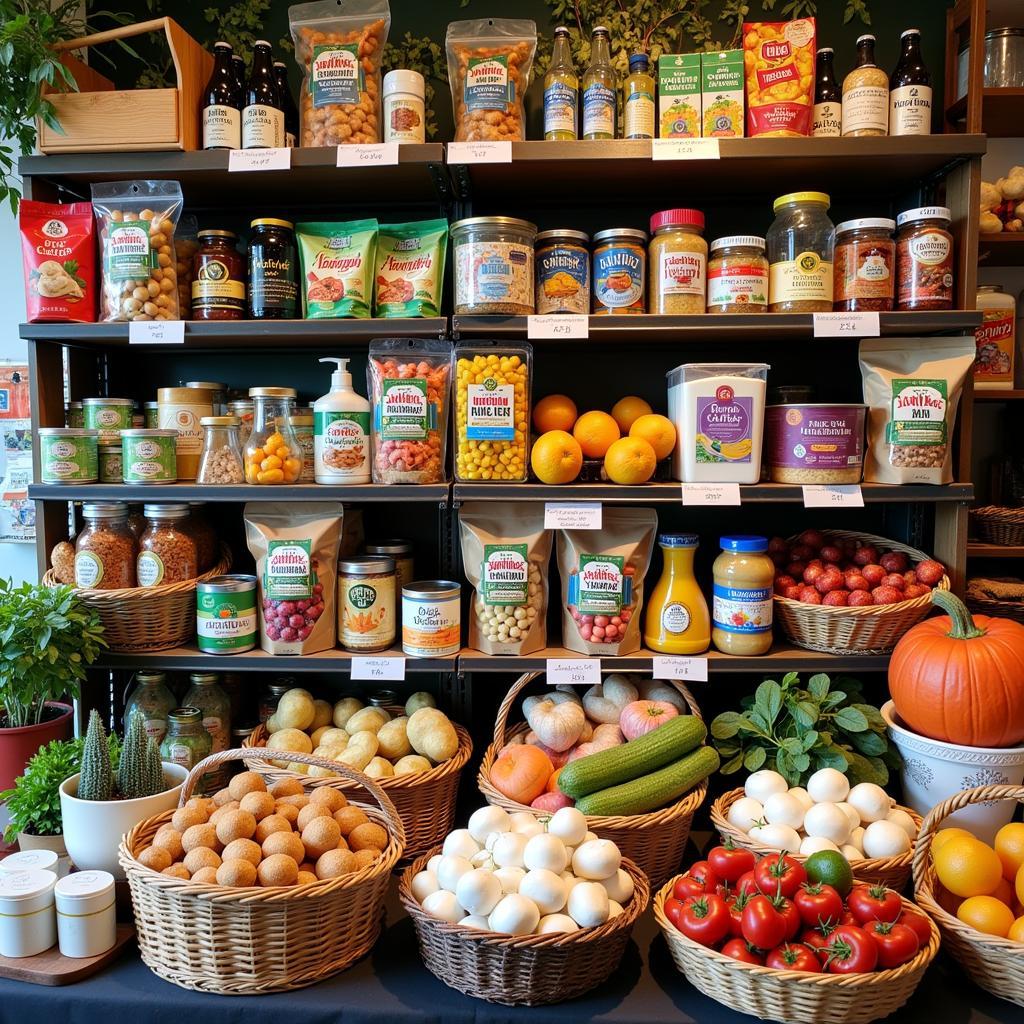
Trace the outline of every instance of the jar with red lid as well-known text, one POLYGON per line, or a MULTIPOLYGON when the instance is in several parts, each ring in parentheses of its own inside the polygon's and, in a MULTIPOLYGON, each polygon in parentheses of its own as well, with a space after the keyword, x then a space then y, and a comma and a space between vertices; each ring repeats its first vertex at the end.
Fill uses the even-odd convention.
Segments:
POLYGON ((198 232, 199 247, 193 258, 193 276, 191 287, 193 320, 239 320, 245 318, 246 294, 246 260, 236 247, 237 236, 234 232, 218 229, 205 229, 198 232))
POLYGON ((897 311, 926 310, 945 310, 953 308, 953 276, 954 240, 948 229, 951 219, 950 209, 943 207, 923 207, 905 211, 897 216, 897 311))
POLYGON ((649 247, 649 312, 659 314, 703 314, 706 310, 706 275, 708 246, 703 236, 705 221, 703 213, 692 209, 669 209, 652 215, 650 223, 652 236, 649 247))
POLYGON ((834 310, 839 311, 889 311, 893 309, 895 280, 895 243, 892 236, 896 226, 893 220, 886 218, 861 218, 840 223, 837 227, 834 255, 834 310))

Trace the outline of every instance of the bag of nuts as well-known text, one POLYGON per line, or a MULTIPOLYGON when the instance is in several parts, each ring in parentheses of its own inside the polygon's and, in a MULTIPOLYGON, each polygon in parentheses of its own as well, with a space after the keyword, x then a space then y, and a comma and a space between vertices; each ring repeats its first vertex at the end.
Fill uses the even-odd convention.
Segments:
POLYGON ((657 515, 654 509, 604 506, 600 530, 559 530, 557 540, 557 560, 561 577, 563 637, 562 644, 565 648, 589 655, 608 656, 627 655, 640 649, 644 577, 649 566, 657 528, 657 515))
POLYGON ((92 201, 100 243, 102 281, 99 318, 101 322, 178 320, 179 312, 174 237, 182 206, 181 185, 175 181, 101 182, 92 186, 92 201))
POLYGON ((548 573, 553 533, 544 529, 544 510, 542 506, 525 503, 468 502, 462 505, 459 515, 462 553, 465 575, 474 588, 469 633, 469 647, 491 655, 525 655, 546 647, 546 615, 548 599, 548 573))
POLYGON ((289 22, 297 60, 304 74, 300 93, 301 147, 323 147, 344 144, 370 144, 381 142, 381 64, 391 19, 388 0, 319 0, 289 7, 289 22))
POLYGON ((869 482, 890 483, 944 484, 953 481, 951 457, 953 432, 961 391, 975 358, 975 342, 969 337, 869 339, 860 341, 859 358, 863 384, 863 400, 869 407, 864 479, 869 482))
POLYGON ((528 87, 537 42, 536 25, 531 19, 488 19, 450 22, 446 35, 446 50, 455 121, 455 141, 521 141, 525 139, 523 100, 528 87))

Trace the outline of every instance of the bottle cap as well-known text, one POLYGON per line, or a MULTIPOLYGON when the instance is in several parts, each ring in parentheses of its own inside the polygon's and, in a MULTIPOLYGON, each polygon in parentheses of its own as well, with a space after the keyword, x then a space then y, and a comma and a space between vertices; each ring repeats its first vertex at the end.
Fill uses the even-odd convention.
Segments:
POLYGON ((766 551, 768 546, 767 538, 755 535, 733 535, 720 537, 720 545, 723 550, 728 551, 748 553, 754 553, 766 551))
POLYGON ((631 72, 637 68, 646 70, 649 66, 649 59, 647 54, 640 53, 630 55, 629 60, 629 69, 631 72))
POLYGON ((409 93, 422 99, 425 95, 425 83, 423 75, 416 71, 405 69, 396 69, 387 73, 383 80, 383 95, 387 96, 399 93, 409 93))
POLYGON ((332 373, 331 380, 332 390, 339 388, 352 386, 352 374, 348 370, 348 364, 350 360, 348 358, 327 357, 319 359, 319 362, 324 363, 332 362, 336 364, 336 368, 332 373))

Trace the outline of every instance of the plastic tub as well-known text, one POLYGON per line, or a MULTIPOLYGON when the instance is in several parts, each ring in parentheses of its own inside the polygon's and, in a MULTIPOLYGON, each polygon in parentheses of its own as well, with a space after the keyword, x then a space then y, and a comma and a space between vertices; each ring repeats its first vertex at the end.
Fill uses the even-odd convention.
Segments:
POLYGON ((765 460, 771 481, 792 484, 847 484, 860 482, 863 470, 864 440, 867 406, 859 404, 819 403, 795 403, 768 406, 765 413, 765 460))

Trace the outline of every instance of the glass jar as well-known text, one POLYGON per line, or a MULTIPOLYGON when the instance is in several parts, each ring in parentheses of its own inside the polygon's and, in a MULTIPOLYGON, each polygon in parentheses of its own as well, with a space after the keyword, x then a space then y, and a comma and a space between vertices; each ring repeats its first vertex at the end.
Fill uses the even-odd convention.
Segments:
POLYGON ((981 285, 977 290, 975 308, 983 314, 982 324, 974 330, 977 354, 973 371, 975 389, 1010 389, 1014 388, 1016 352, 1016 304, 1013 295, 1006 293, 1001 285, 981 285))
POLYGON ((491 314, 530 315, 534 313, 534 245, 537 232, 536 224, 510 217, 474 217, 455 222, 451 226, 454 267, 455 314, 491 314))
POLYGON ((70 401, 66 404, 65 411, 65 426, 72 428, 84 429, 84 418, 83 403, 80 401, 70 401))
POLYGON ((251 434, 254 415, 254 402, 250 399, 237 399, 228 402, 228 414, 236 417, 239 421, 239 446, 243 449, 251 434))
POLYGON ((193 537, 181 527, 190 514, 187 504, 146 504, 143 510, 148 524, 139 541, 139 552, 137 560, 137 578, 139 587, 153 587, 192 580, 199 574, 197 548, 193 537))
POLYGON ((315 479, 314 428, 314 416, 311 411, 301 410, 294 413, 291 417, 291 425, 296 436, 301 450, 302 465, 299 478, 300 483, 313 483, 315 479))
POLYGON ((265 723, 276 711, 279 701, 283 695, 295 686, 295 681, 290 677, 283 677, 278 682, 268 684, 262 692, 259 699, 258 714, 260 723, 265 723))
POLYGON ((386 689, 380 689, 367 696, 367 706, 384 708, 401 707, 402 703, 399 698, 397 691, 386 689))
POLYGON ((239 420, 234 415, 203 417, 200 422, 204 430, 203 448, 197 475, 197 483, 204 484, 226 485, 243 483, 245 479, 239 435, 239 420))
POLYGON ((830 204, 829 195, 819 192, 798 192, 780 196, 773 204, 775 219, 766 236, 769 271, 769 312, 827 312, 833 309, 833 264, 835 229, 827 214, 830 204))
POLYGON ((704 215, 700 211, 691 209, 669 209, 651 216, 650 227, 652 236, 649 247, 648 312, 658 314, 703 314, 706 309, 706 270, 708 246, 702 235, 705 223, 704 215))
POLYGON ((768 652, 772 643, 773 584, 775 573, 775 563, 767 556, 768 538, 757 536, 723 536, 720 541, 722 550, 713 565, 712 643, 720 652, 738 656, 759 656, 768 652))
POLYGON ((886 218, 863 218, 840 223, 836 229, 834 280, 834 310, 839 311, 889 311, 893 309, 895 282, 895 243, 892 236, 896 226, 893 220, 886 218))
POLYGON ((141 505, 130 505, 128 512, 128 526, 131 533, 137 541, 145 530, 147 523, 141 505))
POLYGON ((626 228, 613 228, 597 232, 593 238, 591 299, 593 315, 640 315, 646 313, 647 257, 647 232, 638 229, 626 228))
POLYGON ((155 401, 146 401, 143 406, 143 424, 145 429, 157 429, 159 425, 159 403, 155 401))
POLYGON ((136 539, 128 526, 128 507, 121 502, 105 503, 86 503, 82 508, 84 524, 76 539, 75 570, 75 585, 80 588, 93 589, 108 589, 131 588, 136 587, 136 559, 138 548, 136 539))
POLYGON ((250 389, 249 393, 254 402, 253 431, 245 446, 244 464, 246 483, 263 485, 293 484, 298 481, 302 468, 302 452, 300 443, 291 424, 296 396, 294 388, 258 387, 250 389))
POLYGON ((211 568, 216 560, 218 551, 218 542, 217 535, 207 516, 205 503, 199 502, 189 502, 189 517, 185 522, 182 528, 192 536, 196 545, 200 574, 211 568))
POLYGON ((123 450, 121 438, 101 437, 97 443, 98 471, 98 479, 100 483, 110 483, 119 484, 123 482, 123 450))
POLYGON ((209 393, 212 410, 212 414, 218 416, 227 415, 227 387, 223 383, 208 381, 192 381, 186 383, 184 387, 204 391, 209 393))
POLYGON ((198 763, 211 753, 212 743, 210 735, 203 726, 201 709, 189 706, 182 706, 174 709, 168 714, 167 731, 160 745, 160 753, 163 760, 178 764, 190 771, 198 763))
MULTIPOLYGON (((190 685, 183 699, 183 704, 199 709, 202 715, 202 726, 209 736, 211 743, 211 754, 229 749, 231 736, 231 706, 229 697, 219 684, 219 676, 214 673, 199 672, 190 674, 190 685)), ((207 792, 215 791, 225 785, 228 779, 228 765, 223 765, 203 775, 203 785, 207 792)))
POLYGON ((236 247, 237 235, 232 231, 217 229, 205 229, 198 232, 199 247, 193 258, 193 278, 191 284, 191 311, 193 320, 220 321, 245 319, 246 310, 246 274, 245 259, 236 247))
POLYGON ((541 315, 560 313, 588 315, 590 311, 590 267, 589 236, 583 232, 565 229, 541 231, 536 238, 536 312, 541 315))
POLYGON ((923 207, 905 211, 899 214, 896 221, 897 311, 925 310, 926 311, 953 309, 953 283, 954 239, 948 229, 951 219, 950 209, 943 207, 923 207))
POLYGON ((414 570, 413 546, 410 542, 400 539, 388 539, 377 542, 365 544, 365 552, 370 555, 390 557, 395 563, 396 588, 397 593, 401 593, 402 588, 415 579, 414 570))
POLYGON ((248 299, 248 314, 250 319, 295 319, 298 315, 298 262, 293 223, 275 218, 259 218, 251 222, 252 233, 249 244, 248 299))
POLYGON ((340 646, 346 650, 368 652, 384 650, 393 645, 396 635, 396 618, 395 561, 389 557, 373 556, 357 557, 340 561, 338 568, 338 633, 340 646))
POLYGON ((711 241, 707 275, 707 313, 712 314, 766 312, 768 303, 768 263, 765 253, 765 239, 758 236, 727 236, 711 241))
POLYGON ((125 705, 124 721, 125 733, 132 714, 141 713, 146 733, 159 746, 168 729, 168 715, 177 706, 177 702, 166 684, 166 676, 164 672, 154 671, 141 671, 135 674, 136 685, 125 705))

